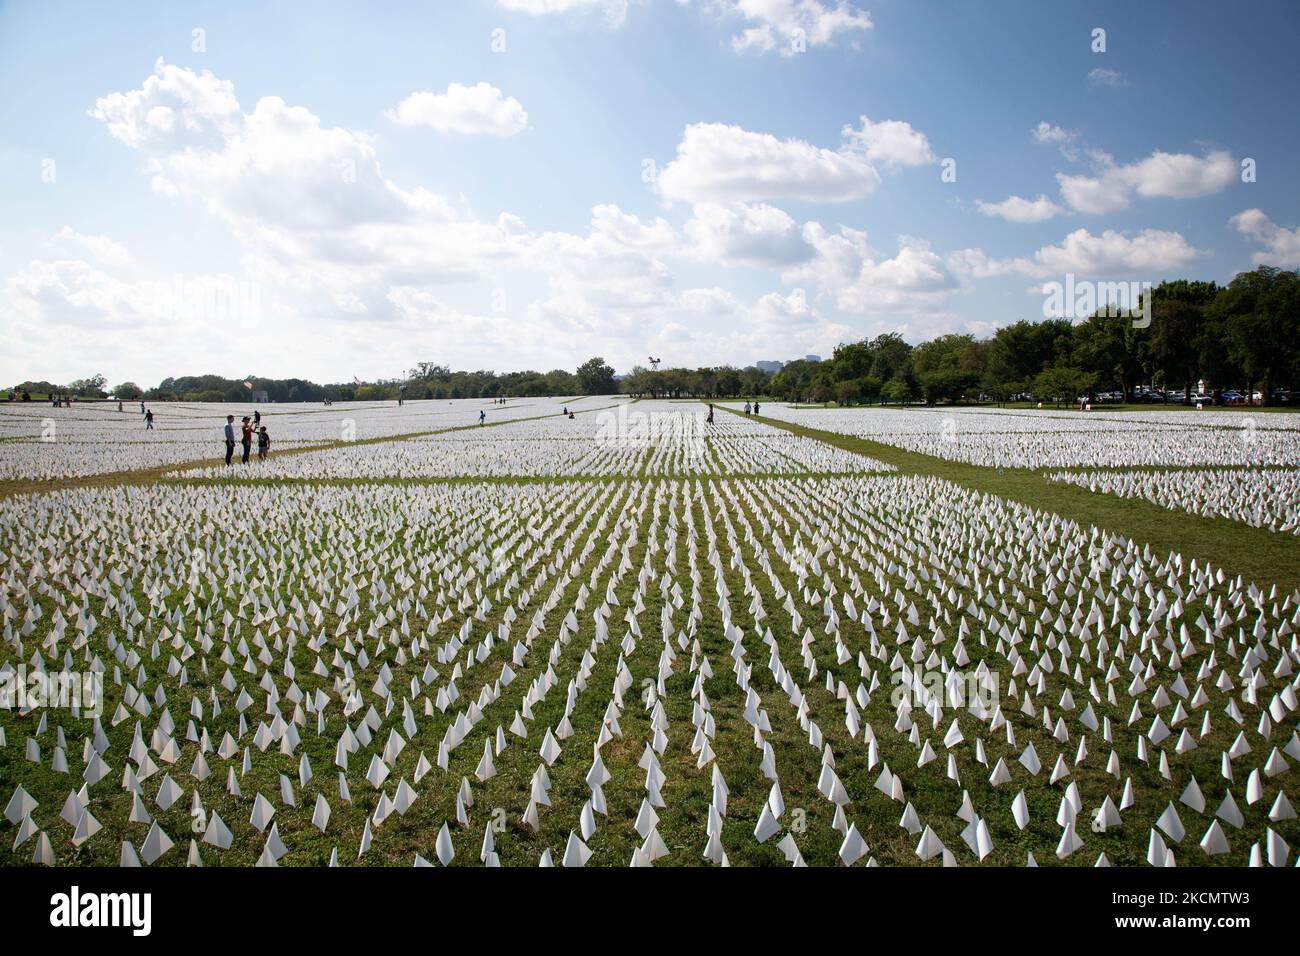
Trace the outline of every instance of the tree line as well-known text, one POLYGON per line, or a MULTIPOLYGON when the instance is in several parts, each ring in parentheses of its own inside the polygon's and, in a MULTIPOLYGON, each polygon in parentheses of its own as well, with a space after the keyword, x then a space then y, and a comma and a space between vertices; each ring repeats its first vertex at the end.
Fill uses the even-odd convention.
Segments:
POLYGON ((635 368, 620 379, 601 357, 594 357, 575 370, 496 372, 490 370, 456 371, 434 362, 421 362, 400 379, 320 385, 304 379, 228 378, 216 375, 170 377, 148 390, 128 381, 110 389, 103 374, 68 383, 24 382, 11 391, 153 401, 247 402, 251 391, 265 392, 271 402, 295 402, 485 398, 615 394, 662 398, 734 398, 760 396, 792 401, 889 404, 1026 400, 1063 402, 1112 392, 1129 399, 1140 385, 1167 400, 1190 402, 1200 382, 1216 393, 1229 389, 1261 393, 1263 405, 1286 399, 1288 390, 1300 384, 1300 272, 1264 266, 1236 276, 1228 285, 1186 279, 1162 283, 1149 291, 1141 309, 1151 323, 1101 309, 1078 322, 1065 318, 1013 322, 986 338, 953 333, 912 346, 897 332, 839 345, 826 361, 795 360, 773 373, 755 367, 635 368))
POLYGON ((1060 402, 1112 392, 1127 401, 1140 386, 1164 400, 1191 402, 1201 382, 1213 393, 1238 389, 1248 396, 1259 390, 1263 405, 1286 399, 1288 389, 1300 384, 1300 272, 1264 267, 1237 275, 1226 287, 1205 281, 1179 280, 1162 283, 1143 294, 1137 317, 1102 308, 1080 322, 1064 318, 1014 322, 981 339, 967 334, 947 334, 913 347, 896 332, 838 346, 830 358, 821 362, 793 361, 771 376, 757 368, 665 369, 635 368, 622 383, 625 391, 657 397, 765 395, 791 401, 855 403, 959 402, 1025 400, 1060 402))
POLYGON ((374 381, 321 385, 301 378, 277 379, 253 375, 242 378, 230 378, 214 374, 165 378, 158 386, 147 389, 128 381, 109 388, 107 377, 99 373, 64 385, 41 381, 26 381, 8 390, 12 393, 36 396, 63 395, 101 399, 109 397, 135 401, 247 402, 251 394, 265 392, 268 402, 298 402, 443 399, 554 396, 585 394, 613 394, 619 391, 614 369, 597 356, 572 372, 560 369, 544 373, 529 371, 498 373, 489 370, 455 371, 432 362, 421 362, 403 377, 374 381))

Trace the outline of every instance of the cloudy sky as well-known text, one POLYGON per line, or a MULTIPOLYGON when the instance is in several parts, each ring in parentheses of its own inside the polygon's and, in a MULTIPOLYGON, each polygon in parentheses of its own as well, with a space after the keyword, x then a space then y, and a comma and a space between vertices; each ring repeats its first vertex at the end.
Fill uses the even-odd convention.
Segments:
POLYGON ((622 371, 654 354, 668 365, 736 363, 830 352, 836 343, 895 329, 914 342, 954 329, 982 334, 1016 319, 1043 317, 1043 282, 1198 277, 1225 280, 1260 263, 1300 268, 1298 130, 1287 105, 1296 91, 1300 14, 1292 1, 1252 3, 1248 14, 1227 4, 771 0, 441 0, 435 3, 68 3, 0 2, 0 384, 104 373, 114 382, 209 372, 342 381, 396 376, 422 359, 462 368, 570 368, 598 353, 622 371))

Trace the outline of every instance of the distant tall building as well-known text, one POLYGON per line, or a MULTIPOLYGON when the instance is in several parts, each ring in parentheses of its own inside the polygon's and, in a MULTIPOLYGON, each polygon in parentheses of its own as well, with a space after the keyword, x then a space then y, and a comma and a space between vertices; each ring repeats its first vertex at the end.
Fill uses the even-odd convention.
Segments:
POLYGON ((780 371, 784 366, 784 362, 776 360, 764 360, 756 362, 756 367, 761 371, 768 373, 774 374, 780 371))

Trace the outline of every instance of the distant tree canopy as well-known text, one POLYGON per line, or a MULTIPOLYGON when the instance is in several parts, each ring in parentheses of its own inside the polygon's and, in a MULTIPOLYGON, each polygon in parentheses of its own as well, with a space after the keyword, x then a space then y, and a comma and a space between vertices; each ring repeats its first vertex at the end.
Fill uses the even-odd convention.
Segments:
POLYGON ((106 396, 105 387, 108 379, 102 374, 96 374, 82 379, 72 381, 67 387, 67 391, 78 396, 95 397, 101 398, 106 396))
POLYGON ((66 387, 46 381, 25 381, 16 385, 8 391, 19 394, 26 393, 33 395, 41 395, 62 394, 67 391, 66 387))
POLYGON ((614 369, 610 366, 600 357, 593 357, 586 362, 577 369, 577 379, 580 390, 585 394, 592 395, 612 394, 618 392, 614 369))
MULTIPOLYGON (((795 360, 773 373, 753 367, 647 368, 638 365, 620 380, 604 358, 592 357, 574 372, 558 369, 547 372, 456 371, 434 362, 420 362, 402 379, 322 385, 301 379, 237 378, 208 375, 167 378, 141 395, 146 400, 247 402, 251 391, 264 392, 272 402, 439 399, 625 394, 657 398, 730 398, 760 396, 792 401, 863 403, 951 402, 1025 399, 1060 402, 1111 391, 1129 394, 1139 385, 1151 384, 1188 401, 1200 379, 1212 390, 1261 391, 1264 404, 1272 403, 1274 390, 1300 387, 1300 272, 1264 266, 1237 275, 1225 288, 1206 281, 1170 280, 1149 291, 1150 326, 1144 327, 1130 317, 1099 311, 1078 322, 1062 318, 1011 322, 983 340, 967 334, 947 334, 912 347, 896 332, 838 345, 827 361, 795 360)), ((96 374, 65 385, 28 381, 10 391, 104 397, 107 378, 96 374)), ((113 390, 121 398, 135 397, 142 390, 130 381, 113 390)))

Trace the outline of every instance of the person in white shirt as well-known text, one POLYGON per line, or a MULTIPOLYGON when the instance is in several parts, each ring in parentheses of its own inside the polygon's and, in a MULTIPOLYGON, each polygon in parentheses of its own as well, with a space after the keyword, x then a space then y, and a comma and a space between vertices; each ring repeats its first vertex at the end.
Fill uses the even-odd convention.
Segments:
POLYGON ((225 465, 231 465, 235 446, 235 442, 234 415, 228 415, 226 424, 224 428, 224 434, 226 446, 225 465))

